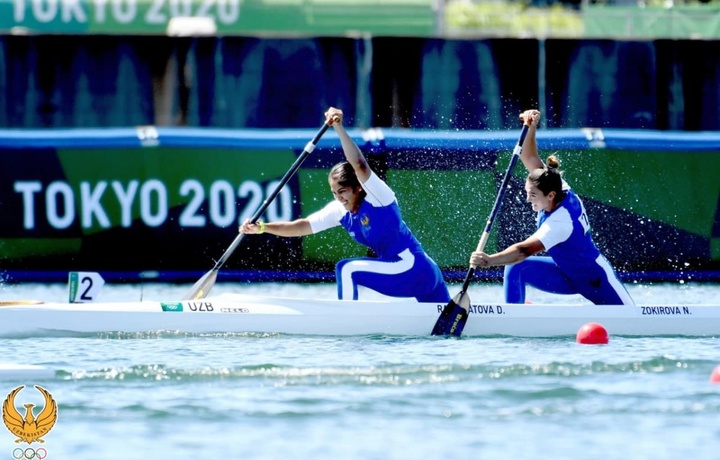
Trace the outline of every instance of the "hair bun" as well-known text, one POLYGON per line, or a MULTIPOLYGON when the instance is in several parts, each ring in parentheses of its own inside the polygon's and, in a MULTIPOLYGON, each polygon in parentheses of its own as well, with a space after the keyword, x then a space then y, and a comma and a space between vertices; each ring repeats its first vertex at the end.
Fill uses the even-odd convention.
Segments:
POLYGON ((555 169, 559 167, 560 166, 560 162, 558 158, 554 155, 550 155, 547 159, 546 161, 546 165, 548 169, 555 169))

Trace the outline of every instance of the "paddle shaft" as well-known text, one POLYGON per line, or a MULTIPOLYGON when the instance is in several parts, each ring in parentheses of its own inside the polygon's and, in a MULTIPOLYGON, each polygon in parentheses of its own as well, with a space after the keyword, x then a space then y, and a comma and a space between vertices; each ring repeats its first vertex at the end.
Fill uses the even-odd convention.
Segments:
MULTIPOLYGON (((249 220, 253 224, 257 222, 287 183, 297 171, 304 161, 312 152, 320 139, 330 126, 326 122, 320 129, 309 143, 305 147, 303 151, 283 177, 269 196, 265 199, 263 203, 249 220)), ((235 250, 245 236, 245 233, 239 233, 224 253, 216 263, 212 270, 218 270, 228 259, 235 250)))
MULTIPOLYGON (((250 219, 250 223, 256 223, 305 160, 315 148, 322 135, 326 132, 330 125, 326 121, 312 139, 305 147, 303 151, 283 177, 275 188, 253 215, 250 219)), ((239 233, 210 271, 209 271, 192 286, 189 293, 183 298, 187 300, 193 300, 204 298, 209 292, 214 285, 219 269, 223 266, 244 238, 245 233, 239 233)), ((332 121, 339 122, 337 117, 332 121)))
MULTIPOLYGON (((449 335, 460 336, 469 315, 470 301, 467 291, 471 280, 477 268, 471 264, 464 280, 461 291, 444 307, 431 333, 433 335, 449 335)), ((514 167, 521 153, 523 144, 530 125, 524 124, 518 142, 513 151, 512 156, 484 230, 477 247, 477 251, 482 251, 487 243, 492 226, 501 206, 514 167)))
MULTIPOLYGON (((530 125, 524 124, 517 144, 514 149, 511 159, 495 200, 493 207, 489 216, 484 230, 479 241, 476 251, 483 251, 489 237, 493 224, 498 213, 507 190, 509 181, 512 175, 512 172, 521 154, 523 144, 530 125)), ((469 269, 462 286, 461 292, 466 292, 476 269, 475 265, 470 265, 469 269)))

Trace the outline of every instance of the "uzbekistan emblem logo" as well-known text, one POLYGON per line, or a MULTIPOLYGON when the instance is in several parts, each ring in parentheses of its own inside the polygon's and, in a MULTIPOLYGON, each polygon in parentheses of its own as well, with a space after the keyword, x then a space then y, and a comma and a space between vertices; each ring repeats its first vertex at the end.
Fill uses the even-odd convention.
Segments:
POLYGON ((3 421, 8 429, 13 435, 17 436, 16 443, 25 442, 31 445, 33 442, 44 443, 45 441, 42 437, 48 434, 53 427, 57 419, 58 411, 57 404, 50 393, 42 387, 35 385, 35 388, 44 396, 44 407, 36 417, 33 411, 35 404, 29 403, 24 404, 25 410, 24 416, 15 408, 15 397, 25 386, 23 385, 11 391, 3 403, 2 408, 2 413, 3 421))
POLYGON ((363 226, 367 226, 369 224, 370 220, 368 216, 367 215, 363 215, 361 219, 361 223, 363 226))

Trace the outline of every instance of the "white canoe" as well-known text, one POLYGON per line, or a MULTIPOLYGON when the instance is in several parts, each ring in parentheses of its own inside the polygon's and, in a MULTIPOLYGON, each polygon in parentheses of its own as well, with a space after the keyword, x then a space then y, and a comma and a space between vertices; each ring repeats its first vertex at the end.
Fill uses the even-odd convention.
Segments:
MULTIPOLYGON (((429 335, 444 304, 422 303, 404 299, 361 301, 286 298, 235 294, 224 294, 197 301, 151 301, 88 303, 44 303, 3 301, 0 305, 0 337, 29 337, 80 333, 177 331, 189 333, 240 333, 245 332, 326 335, 363 335, 372 334, 420 336, 429 335)), ((720 336, 720 304, 704 305, 656 305, 634 306, 479 304, 473 304, 462 336, 498 336, 543 337, 575 336, 584 323, 594 322, 603 325, 610 335, 635 336, 720 336)))

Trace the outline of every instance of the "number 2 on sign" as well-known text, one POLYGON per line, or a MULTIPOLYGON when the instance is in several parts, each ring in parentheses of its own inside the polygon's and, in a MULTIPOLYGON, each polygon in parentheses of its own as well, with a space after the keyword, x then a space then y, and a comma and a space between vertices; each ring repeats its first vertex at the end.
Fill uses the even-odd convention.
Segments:
POLYGON ((104 280, 100 274, 95 272, 70 272, 68 281, 69 303, 85 303, 95 301, 101 290, 104 285, 104 280))

